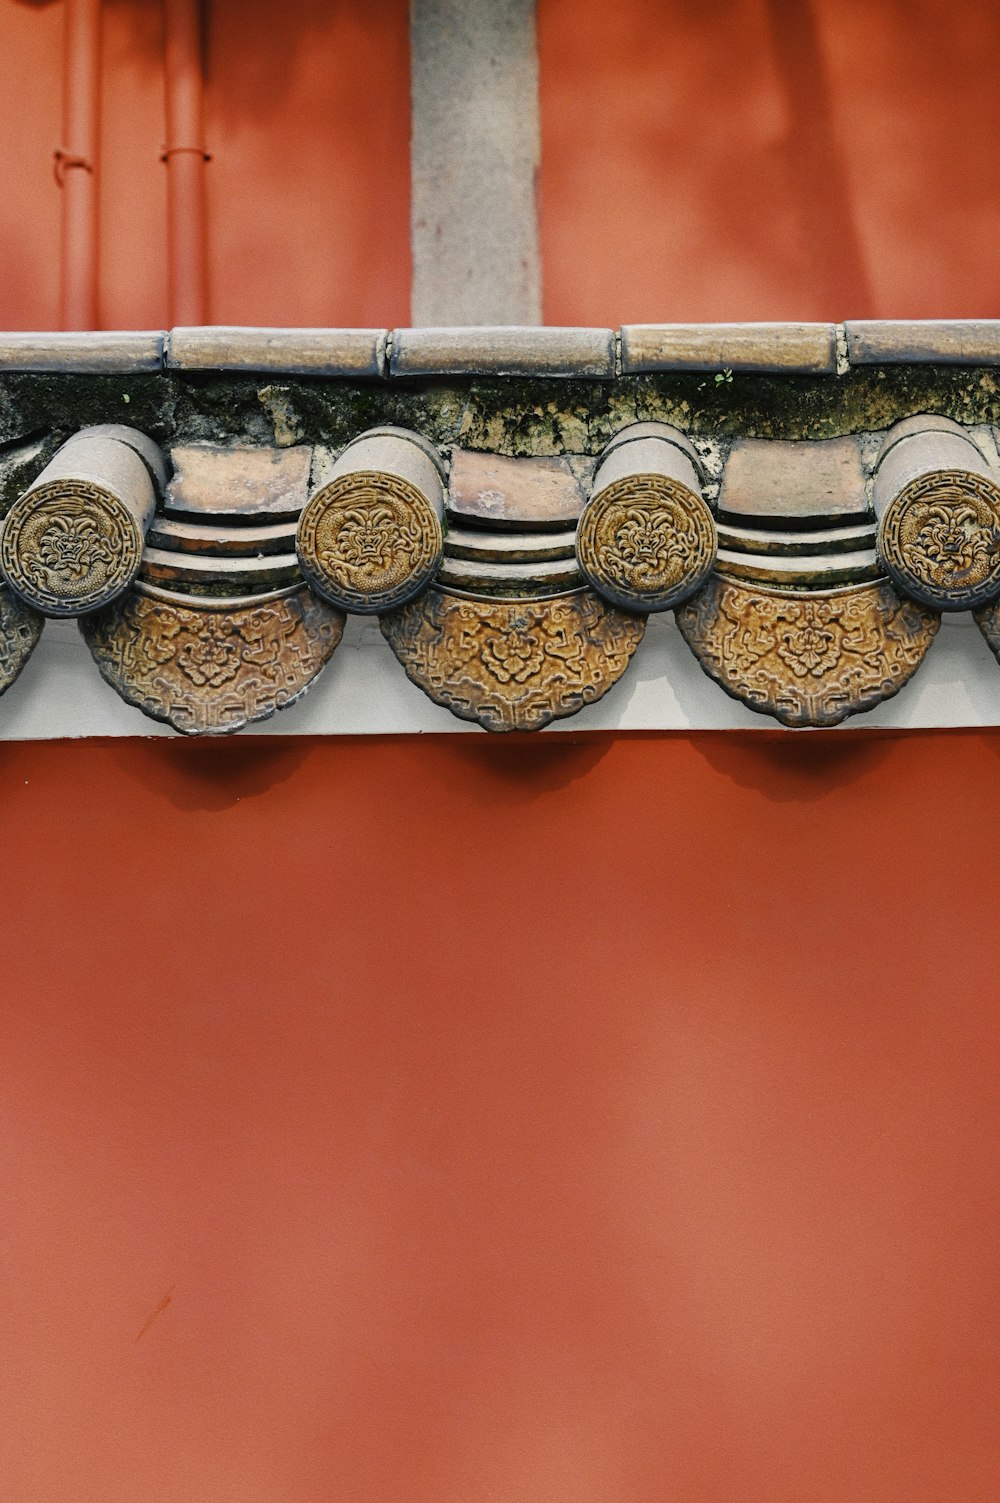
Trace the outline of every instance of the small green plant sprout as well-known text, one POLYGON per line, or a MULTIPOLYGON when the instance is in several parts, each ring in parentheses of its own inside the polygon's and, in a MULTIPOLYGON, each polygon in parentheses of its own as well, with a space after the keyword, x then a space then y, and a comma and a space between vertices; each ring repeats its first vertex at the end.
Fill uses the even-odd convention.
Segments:
POLYGON ((728 384, 732 384, 733 380, 733 372, 731 368, 724 368, 721 372, 717 372, 714 376, 715 385, 719 385, 724 383, 728 384))

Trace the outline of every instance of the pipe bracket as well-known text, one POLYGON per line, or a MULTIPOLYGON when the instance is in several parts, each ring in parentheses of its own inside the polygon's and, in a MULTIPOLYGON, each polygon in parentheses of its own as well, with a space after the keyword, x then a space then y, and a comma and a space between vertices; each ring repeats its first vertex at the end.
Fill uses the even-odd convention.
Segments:
POLYGON ((167 165, 172 157, 178 155, 193 155, 207 163, 213 160, 212 154, 205 147, 193 146, 178 146, 168 147, 164 146, 161 150, 159 161, 167 165))
POLYGON ((72 169, 81 169, 93 175, 94 169, 93 162, 84 156, 70 152, 60 146, 53 151, 55 181, 60 188, 64 187, 66 171, 72 169))

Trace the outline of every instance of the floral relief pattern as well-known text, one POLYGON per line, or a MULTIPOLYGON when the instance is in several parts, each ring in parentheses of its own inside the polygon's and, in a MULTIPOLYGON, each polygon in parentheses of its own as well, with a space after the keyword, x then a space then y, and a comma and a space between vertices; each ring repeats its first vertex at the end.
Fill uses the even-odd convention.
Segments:
POLYGON ((899 493, 886 513, 880 530, 879 547, 885 563, 905 591, 930 604, 950 608, 974 606, 1000 591, 1000 495, 992 484, 973 472, 936 472, 912 482, 899 493))
POLYGON ((303 513, 298 534, 298 550, 304 574, 317 589, 348 609, 371 612, 388 609, 410 597, 428 582, 439 562, 443 541, 440 522, 424 496, 412 485, 398 477, 374 472, 341 477, 316 494, 303 513))
POLYGON ((79 579, 103 566, 110 567, 114 562, 114 555, 108 538, 98 528, 93 517, 88 515, 79 515, 74 518, 59 516, 53 517, 36 542, 39 563, 54 574, 79 579))
POLYGON ((17 678, 40 639, 44 624, 44 617, 22 601, 16 594, 5 586, 0 585, 0 694, 4 693, 17 678))
POLYGON ((216 688, 234 678, 240 670, 241 660, 237 633, 224 619, 220 624, 208 623, 196 632, 190 632, 177 654, 177 665, 191 682, 200 687, 206 685, 216 688))
POLYGON ((526 623, 526 617, 512 618, 510 631, 506 635, 492 637, 484 641, 482 649, 482 661, 488 672, 500 683, 513 683, 522 684, 530 678, 537 676, 544 666, 545 654, 540 634, 531 631, 526 623))
POLYGON ((580 565, 592 583, 603 595, 632 610, 660 610, 676 604, 699 587, 710 570, 716 555, 715 523, 705 502, 681 484, 663 476, 635 476, 614 482, 593 499, 582 517, 576 542, 580 565))
POLYGON ((835 668, 841 657, 842 632, 837 622, 835 609, 827 602, 811 603, 812 610, 789 606, 778 626, 776 633, 776 652, 798 679, 810 675, 819 679, 829 670, 835 668))
POLYGON ((143 541, 139 527, 121 502, 95 485, 80 481, 58 481, 29 492, 12 508, 4 528, 0 549, 5 575, 31 604, 51 615, 76 614, 107 602, 127 587, 140 565, 143 541))
POLYGON ((303 588, 293 594, 254 605, 198 609, 137 592, 80 621, 81 630, 104 677, 126 701, 186 734, 231 732, 291 704, 303 694, 340 642, 345 616, 303 588))
POLYGON ((600 698, 622 676, 645 629, 645 618, 618 610, 589 590, 545 601, 477 601, 451 596, 432 588, 423 597, 381 618, 381 629, 410 678, 434 700, 461 718, 476 721, 491 731, 535 730, 600 698))
POLYGON ((27 492, 11 509, 0 542, 0 556, 6 576, 29 603, 51 616, 75 615, 106 603, 126 589, 138 570, 143 552, 143 534, 120 500, 88 481, 56 481, 27 492))
POLYGON ((750 586, 715 575, 698 594, 676 612, 677 626, 706 672, 731 694, 755 710, 773 715, 784 724, 797 727, 832 725, 897 693, 915 672, 938 628, 939 615, 897 595, 887 581, 820 596, 802 596, 750 586))

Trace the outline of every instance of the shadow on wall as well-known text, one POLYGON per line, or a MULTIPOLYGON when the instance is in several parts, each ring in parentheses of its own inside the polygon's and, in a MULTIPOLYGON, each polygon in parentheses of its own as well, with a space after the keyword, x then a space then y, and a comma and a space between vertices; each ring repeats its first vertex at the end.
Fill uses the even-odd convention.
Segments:
POLYGON ((899 737, 890 760, 850 780, 872 743, 801 734, 780 743, 834 780, 824 807, 747 796, 736 763, 774 759, 763 737, 700 737, 732 759, 720 773, 684 738, 606 738, 608 754, 568 788, 497 809, 504 768, 584 767, 593 747, 436 736, 287 746, 7 743, 0 764, 8 880, 0 1035, 0 1181, 4 1186, 5 1372, 17 1404, 17 1464, 3 1501, 225 1498, 427 1503, 723 1500, 995 1503, 998 1458, 992 1330, 997 1300, 996 764, 990 736, 899 737), (217 813, 206 794, 222 770, 270 795, 217 813), (926 863, 935 832, 946 837, 948 913, 926 863), (928 833, 927 788, 949 821, 928 833), (194 807, 174 815, 160 793, 194 807))
POLYGON ((487 739, 459 736, 454 750, 465 769, 471 785, 484 781, 496 803, 529 802, 585 778, 610 751, 615 741, 605 733, 576 734, 549 733, 541 735, 506 735, 487 739))
MULTIPOLYGON (((285 106, 288 93, 293 90, 301 55, 330 33, 345 30, 354 35, 382 33, 384 12, 406 9, 396 0, 378 5, 359 5, 356 0, 294 0, 292 7, 279 4, 274 0, 202 0, 207 87, 215 82, 222 54, 225 60, 225 113, 259 116, 278 112, 285 106)), ((102 10, 131 18, 130 59, 159 71, 162 66, 163 0, 103 0, 102 10)), ((65 0, 14 0, 14 4, 33 10, 63 5, 65 0)))
POLYGON ((146 789, 157 792, 179 811, 220 811, 246 800, 260 797, 295 775, 309 756, 311 738, 257 738, 242 740, 228 738, 168 741, 148 740, 142 757, 137 759, 130 746, 106 742, 115 758, 121 776, 137 781, 146 789))
MULTIPOLYGON (((161 796, 179 811, 219 811, 264 795, 297 775, 326 737, 267 737, 147 740, 139 759, 129 745, 108 739, 104 744, 124 777, 161 796)), ((540 738, 514 735, 497 738, 466 736, 444 738, 448 754, 442 758, 444 786, 454 786, 456 763, 465 787, 479 789, 487 806, 520 807, 584 780, 614 747, 614 738, 600 734, 576 736, 553 734, 540 738)), ((383 737, 350 737, 351 742, 364 746, 373 765, 387 758, 383 737)), ((393 737, 390 746, 410 747, 415 759, 428 741, 424 736, 393 737)), ((438 759, 430 757, 431 766, 438 766, 438 759)), ((3 749, 0 745, 0 770, 3 763, 3 749)))
POLYGON ((703 733, 690 736, 692 746, 712 769, 740 787, 756 790, 773 803, 812 803, 835 796, 878 768, 891 754, 895 743, 908 734, 904 732, 843 731, 784 731, 703 733))
POLYGON ((538 0, 542 122, 541 235, 546 274, 545 320, 551 323, 688 320, 992 316, 998 308, 992 250, 1000 226, 1000 161, 991 148, 997 97, 994 59, 1000 46, 1000 9, 984 6, 955 7, 946 0, 632 0, 606 7, 597 0, 538 0))
POLYGON ((855 317, 872 317, 875 302, 858 233, 847 168, 837 140, 833 104, 815 14, 809 0, 766 0, 774 62, 789 120, 783 146, 788 178, 795 187, 795 206, 798 218, 797 239, 801 253, 809 262, 819 291, 827 307, 849 309, 855 317))

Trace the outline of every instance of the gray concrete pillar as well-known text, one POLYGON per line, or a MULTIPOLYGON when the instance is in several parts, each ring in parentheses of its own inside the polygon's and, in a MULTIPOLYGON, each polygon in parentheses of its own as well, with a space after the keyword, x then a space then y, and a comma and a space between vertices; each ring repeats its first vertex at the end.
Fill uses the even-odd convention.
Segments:
POLYGON ((541 286, 535 185, 540 151, 535 0, 411 0, 413 323, 417 325, 534 324, 541 320, 541 286))

